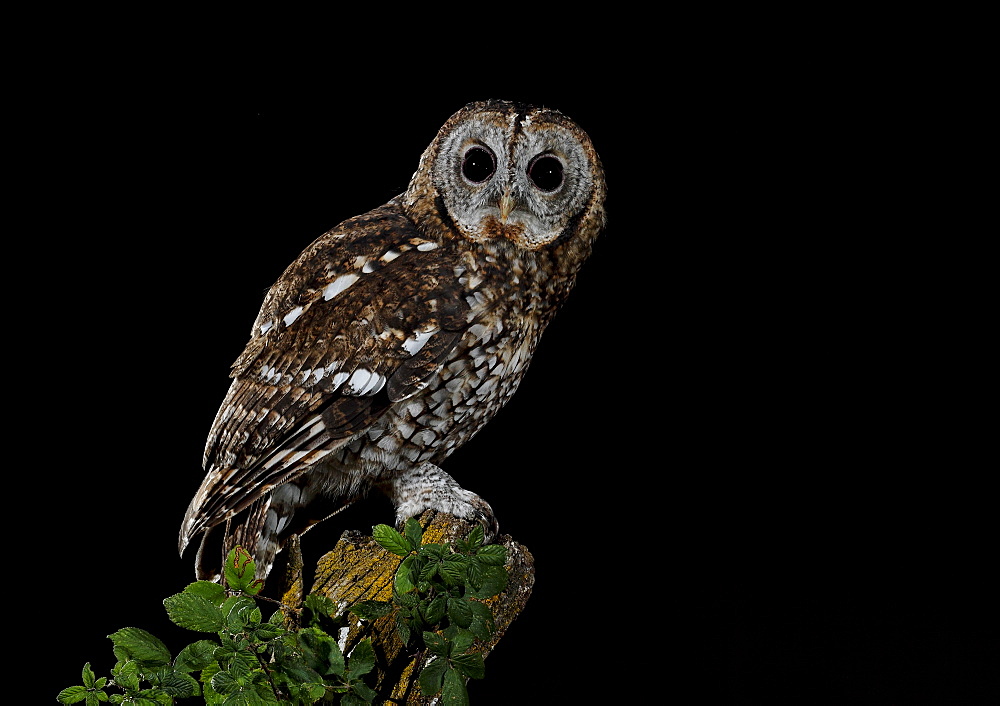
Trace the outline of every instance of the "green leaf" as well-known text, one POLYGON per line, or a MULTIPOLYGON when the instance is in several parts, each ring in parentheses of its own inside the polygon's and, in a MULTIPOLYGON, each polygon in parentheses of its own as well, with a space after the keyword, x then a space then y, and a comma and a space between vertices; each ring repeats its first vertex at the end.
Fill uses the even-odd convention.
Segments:
POLYGON ((437 572, 439 564, 439 561, 428 561, 419 572, 419 581, 424 582, 431 581, 437 572))
POLYGON ((483 679, 485 671, 482 654, 477 653, 466 653, 451 656, 451 663, 456 666, 463 675, 468 678, 483 679))
POLYGON ((485 641, 489 639, 495 630, 495 625, 492 614, 488 606, 478 601, 470 601, 470 606, 473 613, 473 620, 469 628, 473 635, 478 639, 485 641))
POLYGON ((131 659, 127 661, 118 663, 112 670, 112 675, 117 683, 127 690, 139 690, 139 664, 131 659))
POLYGON ((83 667, 81 675, 84 686, 88 688, 93 688, 95 684, 95 674, 92 670, 89 661, 83 667))
POLYGON ((184 672, 189 672, 202 670, 214 661, 214 651, 218 645, 212 641, 206 640, 200 640, 183 648, 174 660, 174 668, 179 671, 184 672))
POLYGON ((348 671, 352 680, 370 672, 375 667, 375 654, 370 639, 365 639, 358 643, 349 656, 348 667, 348 671))
POLYGON ((465 571, 466 557, 459 554, 452 554, 445 557, 443 561, 439 564, 438 571, 445 580, 447 584, 452 586, 459 585, 463 582, 465 571))
POLYGON ((390 552, 399 556, 405 557, 409 555, 415 548, 409 539, 400 534, 399 532, 385 524, 378 524, 373 529, 373 537, 377 543, 390 552))
POLYGON ((319 621, 316 619, 328 618, 334 615, 337 611, 336 606, 330 598, 324 595, 312 593, 307 595, 304 602, 304 606, 308 614, 308 620, 310 624, 319 621))
POLYGON ((407 622, 402 615, 397 615, 396 622, 396 630, 403 645, 409 644, 412 636, 412 632, 407 622))
POLYGON ((392 602, 370 600, 357 603, 348 610, 350 612, 365 620, 374 620, 390 613, 393 608, 392 602))
POLYGON ((437 693, 441 690, 444 677, 444 673, 448 667, 448 660, 441 657, 436 657, 424 667, 419 676, 419 685, 421 693, 426 696, 430 696, 437 693))
MULTIPOLYGON (((398 591, 398 581, 396 586, 394 584, 393 602, 402 608, 412 608, 418 605, 420 601, 419 595, 414 591, 402 592, 398 591)), ((412 590, 412 584, 410 584, 412 590)))
POLYGON ((169 696, 173 698, 188 698, 194 696, 199 695, 200 691, 197 681, 188 674, 180 671, 166 672, 158 681, 158 686, 169 696))
POLYGON ((222 669, 218 662, 213 662, 201 670, 199 677, 200 682, 204 685, 204 695, 207 701, 213 691, 210 683, 212 677, 219 672, 223 670, 222 669))
POLYGON ((445 637, 451 642, 449 653, 451 655, 455 655, 464 653, 471 647, 475 640, 474 635, 468 630, 454 626, 450 626, 444 633, 445 637))
POLYGON ((439 543, 428 543, 420 546, 420 556, 425 558, 434 559, 443 559, 449 552, 447 546, 439 543))
POLYGON ((184 592, 198 595, 208 600, 216 605, 221 606, 227 596, 225 589, 221 584, 210 581, 197 581, 187 585, 184 589, 184 592))
POLYGON ((468 628, 472 624, 473 618, 472 608, 468 599, 452 597, 448 599, 448 606, 447 613, 450 621, 462 628, 468 628))
POLYGON ((469 700, 467 689, 465 684, 465 680, 459 672, 453 668, 448 668, 445 673, 443 689, 440 703, 450 706, 468 706, 469 700))
POLYGON ((108 636, 117 648, 124 651, 130 658, 138 661, 144 666, 160 666, 169 664, 171 657, 169 651, 163 642, 148 632, 138 628, 131 627, 121 629, 108 636))
POLYGON ((424 617, 430 625, 438 625, 444 617, 447 604, 447 596, 438 596, 430 602, 424 613, 424 617))
POLYGON ((163 603, 172 622, 184 628, 201 632, 219 632, 225 625, 225 620, 221 609, 209 600, 199 595, 191 593, 179 593, 164 599, 163 603))
POLYGON ((407 594, 415 588, 414 583, 410 580, 409 575, 412 564, 417 557, 410 555, 405 558, 397 570, 394 580, 394 590, 400 594, 407 594))
POLYGON ((466 565, 466 583, 474 590, 479 590, 482 586, 485 575, 484 566, 472 555, 466 565))
MULTIPOLYGON (((226 627, 232 632, 240 632, 247 624, 252 623, 253 613, 256 609, 256 602, 250 597, 243 595, 236 595, 228 598, 221 608, 222 614, 226 622, 226 627)), ((258 610, 257 619, 259 623, 260 616, 258 610)))
POLYGON ((423 532, 419 522, 414 518, 410 518, 405 522, 404 529, 404 535, 411 543, 414 548, 419 548, 422 543, 422 536, 423 532))
POLYGON ((492 597, 502 592, 506 587, 508 580, 508 575, 506 569, 501 566, 488 566, 484 570, 480 587, 471 592, 472 597, 483 599, 492 597))
MULTIPOLYGON (((370 703, 374 702, 378 695, 374 690, 367 686, 364 682, 359 681, 352 683, 351 688, 354 693, 347 696, 359 696, 363 703, 370 703)), ((342 701, 343 705, 346 702, 342 701)))
POLYGON ((239 690, 242 686, 235 677, 227 671, 223 670, 215 674, 211 679, 211 685, 213 689, 220 694, 229 694, 239 690))
POLYGON ((301 694, 309 699, 313 702, 318 701, 323 698, 326 692, 326 686, 320 683, 308 684, 309 683, 300 685, 300 690, 301 694))
POLYGON ((261 624, 253 630, 253 639, 263 642, 267 642, 281 636, 286 632, 283 627, 272 625, 270 622, 261 624))
POLYGON ((73 704, 86 700, 89 692, 88 686, 73 686, 65 689, 61 690, 57 696, 57 702, 64 704, 73 704))
POLYGON ((485 540, 485 533, 482 525, 477 524, 470 532, 467 536, 465 540, 468 546, 469 551, 474 551, 482 547, 485 540))
POLYGON ((274 666, 287 684, 302 685, 312 683, 319 683, 323 682, 323 678, 314 670, 304 665, 301 660, 292 659, 288 659, 281 662, 275 663, 274 666))
POLYGON ((303 659, 309 668, 316 671, 318 675, 324 675, 335 674, 339 676, 344 674, 345 668, 345 663, 343 655, 336 641, 328 634, 317 628, 311 627, 300 630, 298 634, 299 645, 303 652, 303 659))
POLYGON ((444 637, 436 633, 425 631, 422 633, 424 642, 428 649, 433 653, 442 657, 447 657, 448 653, 448 645, 444 637))
POLYGON ((485 565, 494 566, 503 566, 506 561, 506 546, 493 544, 483 547, 475 554, 476 558, 485 565))
POLYGON ((247 649, 240 648, 233 650, 228 650, 224 648, 218 648, 215 652, 216 658, 226 667, 226 671, 236 678, 248 679, 253 671, 259 668, 259 663, 255 654, 247 649))
POLYGON ((241 546, 237 546, 230 551, 226 558, 224 573, 226 584, 233 590, 254 593, 260 591, 258 586, 255 591, 251 588, 255 581, 256 565, 248 551, 241 546))

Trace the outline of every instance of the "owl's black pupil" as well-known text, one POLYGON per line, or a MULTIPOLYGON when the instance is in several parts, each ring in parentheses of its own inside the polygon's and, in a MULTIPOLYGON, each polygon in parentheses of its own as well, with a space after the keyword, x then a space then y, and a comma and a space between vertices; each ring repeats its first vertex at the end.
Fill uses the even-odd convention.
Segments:
POLYGON ((473 147, 466 152, 462 166, 463 175, 473 183, 480 183, 489 179, 495 171, 496 167, 494 157, 487 149, 480 147, 473 147))
POLYGON ((552 156, 542 156, 535 159, 528 168, 528 176, 538 189, 545 191, 553 191, 561 185, 563 181, 563 165, 558 159, 552 156))

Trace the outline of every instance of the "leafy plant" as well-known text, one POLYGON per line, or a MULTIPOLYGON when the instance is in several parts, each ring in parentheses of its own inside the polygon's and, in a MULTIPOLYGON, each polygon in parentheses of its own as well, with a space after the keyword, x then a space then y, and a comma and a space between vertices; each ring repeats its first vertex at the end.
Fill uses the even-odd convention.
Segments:
POLYGON ((373 620, 394 613, 397 633, 405 645, 421 651, 421 659, 427 660, 419 678, 420 689, 426 695, 440 694, 445 704, 469 704, 466 683, 469 678, 484 678, 483 656, 472 649, 476 640, 487 641, 495 630, 492 614, 484 601, 499 594, 507 586, 506 551, 502 545, 485 545, 483 527, 476 526, 466 538, 454 544, 422 543, 422 531, 418 522, 410 518, 401 533, 386 525, 376 525, 372 536, 384 549, 404 558, 395 574, 392 601, 364 601, 350 608, 350 612, 365 620, 373 620))
MULTIPOLYGON (((346 615, 339 615, 331 599, 321 595, 308 595, 301 609, 301 628, 288 628, 283 610, 277 608, 265 621, 259 603, 263 582, 255 579, 256 566, 246 550, 238 546, 227 556, 223 584, 198 580, 162 602, 171 621, 188 630, 215 635, 215 639, 198 639, 173 656, 163 642, 145 630, 129 626, 110 635, 117 661, 109 677, 97 677, 87 662, 82 671, 82 684, 62 690, 57 697, 59 703, 92 706, 102 702, 145 706, 168 705, 179 699, 201 696, 208 706, 260 705, 287 702, 299 704, 328 703, 357 706, 373 702, 378 694, 363 680, 376 666, 375 651, 369 639, 361 640, 346 657, 331 634, 346 625, 346 615)), ((476 640, 487 641, 496 629, 490 611, 484 601, 500 593, 507 585, 506 550, 501 545, 485 545, 481 526, 453 545, 422 542, 420 523, 412 519, 405 524, 403 534, 383 524, 375 527, 372 535, 380 545, 403 559, 396 573, 391 601, 363 601, 349 611, 369 621, 393 614, 399 638, 425 662, 418 681, 423 694, 440 694, 444 704, 469 704, 465 680, 484 677, 483 656, 472 649, 476 640)))
POLYGON ((310 704, 322 701, 350 706, 371 703, 377 694, 362 680, 375 666, 375 654, 369 640, 361 641, 346 659, 336 641, 318 624, 329 621, 330 602, 310 595, 304 610, 305 626, 295 631, 285 627, 285 615, 278 609, 265 621, 256 597, 263 583, 254 579, 256 568, 249 554, 240 546, 228 554, 224 575, 225 585, 200 580, 163 601, 169 618, 179 626, 201 633, 216 633, 217 640, 200 639, 185 647, 174 658, 161 640, 140 628, 126 627, 110 635, 117 660, 110 677, 97 678, 87 662, 82 671, 82 684, 62 690, 56 698, 63 704, 85 703, 90 706, 103 702, 154 706, 200 695, 209 706, 226 706, 288 702, 310 704))

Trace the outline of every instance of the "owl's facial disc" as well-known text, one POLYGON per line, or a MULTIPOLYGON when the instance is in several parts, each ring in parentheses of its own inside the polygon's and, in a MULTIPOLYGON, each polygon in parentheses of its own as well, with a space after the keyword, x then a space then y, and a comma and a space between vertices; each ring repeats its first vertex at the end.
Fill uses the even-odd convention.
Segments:
POLYGON ((526 249, 537 250, 557 240, 565 231, 569 222, 586 204, 592 188, 590 163, 580 139, 564 126, 547 119, 544 110, 523 115, 485 112, 466 121, 443 140, 434 167, 448 213, 463 236, 475 242, 504 239, 526 249))

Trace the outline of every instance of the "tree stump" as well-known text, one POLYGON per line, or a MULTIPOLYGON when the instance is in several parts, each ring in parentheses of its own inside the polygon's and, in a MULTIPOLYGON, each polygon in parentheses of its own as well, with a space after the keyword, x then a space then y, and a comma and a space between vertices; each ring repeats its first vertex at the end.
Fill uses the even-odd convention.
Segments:
MULTIPOLYGON (((394 575, 403 559, 385 550, 370 536, 354 531, 345 531, 335 547, 319 560, 312 592, 329 597, 341 612, 362 600, 391 601, 394 575)), ((370 638, 376 654, 375 689, 384 701, 415 706, 431 704, 434 699, 421 694, 416 681, 428 657, 420 653, 412 654, 404 648, 396 632, 394 618, 391 614, 371 622, 363 622, 350 614, 349 627, 341 629, 338 641, 346 656, 363 639, 370 638)), ((505 545, 507 552, 506 567, 509 579, 506 589, 496 597, 484 601, 490 608, 497 629, 488 642, 478 642, 473 649, 485 657, 492 651, 528 601, 534 581, 534 560, 528 549, 504 535, 495 539, 493 543, 505 545)), ((446 543, 465 538, 475 525, 447 514, 429 510, 419 517, 424 542, 446 543)))

